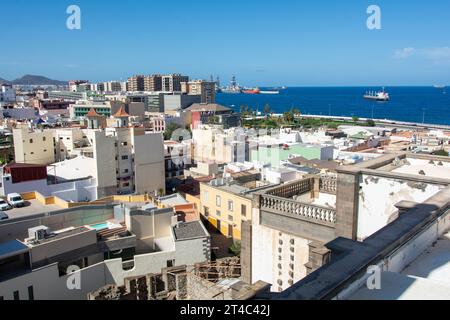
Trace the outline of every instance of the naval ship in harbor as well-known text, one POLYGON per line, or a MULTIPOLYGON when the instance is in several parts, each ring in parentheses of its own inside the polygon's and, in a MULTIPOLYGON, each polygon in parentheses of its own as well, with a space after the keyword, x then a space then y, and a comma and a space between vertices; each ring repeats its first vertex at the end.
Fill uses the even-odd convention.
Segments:
POLYGON ((390 99, 389 93, 386 92, 383 87, 382 91, 377 92, 373 91, 368 91, 364 96, 364 98, 369 100, 384 101, 389 101, 390 99))
POLYGON ((243 88, 238 85, 236 81, 236 77, 233 75, 229 86, 222 88, 221 88, 220 92, 223 93, 239 94, 242 93, 243 88))
MULTIPOLYGON (((254 95, 257 94, 269 94, 273 95, 278 94, 281 92, 278 90, 262 90, 258 87, 254 88, 250 88, 242 87, 237 83, 236 78, 233 74, 233 76, 229 86, 225 87, 219 89, 218 92, 232 94, 250 94, 254 95)), ((281 88, 284 90, 286 87, 281 88)))

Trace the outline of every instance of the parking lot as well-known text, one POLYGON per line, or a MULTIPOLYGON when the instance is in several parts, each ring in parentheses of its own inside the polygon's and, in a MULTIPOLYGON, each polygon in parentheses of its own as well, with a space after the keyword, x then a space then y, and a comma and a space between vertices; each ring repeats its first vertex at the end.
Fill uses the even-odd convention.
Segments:
POLYGON ((10 210, 4 211, 9 217, 9 220, 31 216, 36 214, 40 214, 54 211, 62 209, 57 205, 44 205, 37 200, 33 200, 25 201, 25 207, 19 208, 14 208, 10 210))

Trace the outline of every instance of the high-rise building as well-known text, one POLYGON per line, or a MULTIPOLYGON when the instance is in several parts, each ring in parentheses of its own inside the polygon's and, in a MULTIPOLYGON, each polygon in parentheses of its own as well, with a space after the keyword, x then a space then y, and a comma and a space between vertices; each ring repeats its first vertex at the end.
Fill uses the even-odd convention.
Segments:
MULTIPOLYGON (((73 80, 69 81, 69 91, 74 92, 82 92, 78 89, 80 89, 80 85, 84 85, 89 84, 89 81, 85 80, 73 80)), ((83 92, 86 91, 85 89, 83 92)))
POLYGON ((187 76, 183 76, 180 74, 169 74, 171 75, 166 75, 162 76, 162 91, 169 92, 180 92, 181 90, 181 83, 184 82, 189 82, 189 77, 187 76))
POLYGON ((201 95, 201 103, 207 103, 205 104, 215 103, 216 93, 216 83, 212 81, 196 80, 185 82, 181 83, 181 91, 190 95, 201 95))
POLYGON ((0 84, 0 102, 15 102, 16 100, 16 90, 11 86, 13 85, 5 84, 0 84))
POLYGON ((129 78, 127 84, 127 91, 133 92, 140 91, 144 91, 144 78, 146 78, 142 75, 136 75, 134 76, 129 78))
POLYGON ((150 75, 145 77, 144 80, 144 91, 153 92, 163 91, 162 90, 162 75, 158 75, 157 74, 153 75, 150 75))

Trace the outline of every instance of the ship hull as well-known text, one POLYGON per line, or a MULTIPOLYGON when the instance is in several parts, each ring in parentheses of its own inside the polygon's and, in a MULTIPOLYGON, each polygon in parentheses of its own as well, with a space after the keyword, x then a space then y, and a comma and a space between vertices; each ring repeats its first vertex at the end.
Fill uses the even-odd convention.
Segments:
POLYGON ((391 99, 387 98, 383 98, 374 96, 364 96, 364 99, 370 100, 381 101, 388 101, 391 99))

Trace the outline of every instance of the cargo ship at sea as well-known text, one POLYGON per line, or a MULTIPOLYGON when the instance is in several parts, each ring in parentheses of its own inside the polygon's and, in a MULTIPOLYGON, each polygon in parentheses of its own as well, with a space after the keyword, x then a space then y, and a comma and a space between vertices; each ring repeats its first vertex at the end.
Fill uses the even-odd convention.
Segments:
POLYGON ((370 91, 365 93, 364 98, 369 100, 384 101, 389 101, 390 99, 389 93, 386 92, 383 87, 383 90, 378 92, 370 91))
POLYGON ((258 88, 247 88, 249 89, 244 89, 242 92, 242 93, 247 94, 260 94, 261 92, 262 91, 258 88))

